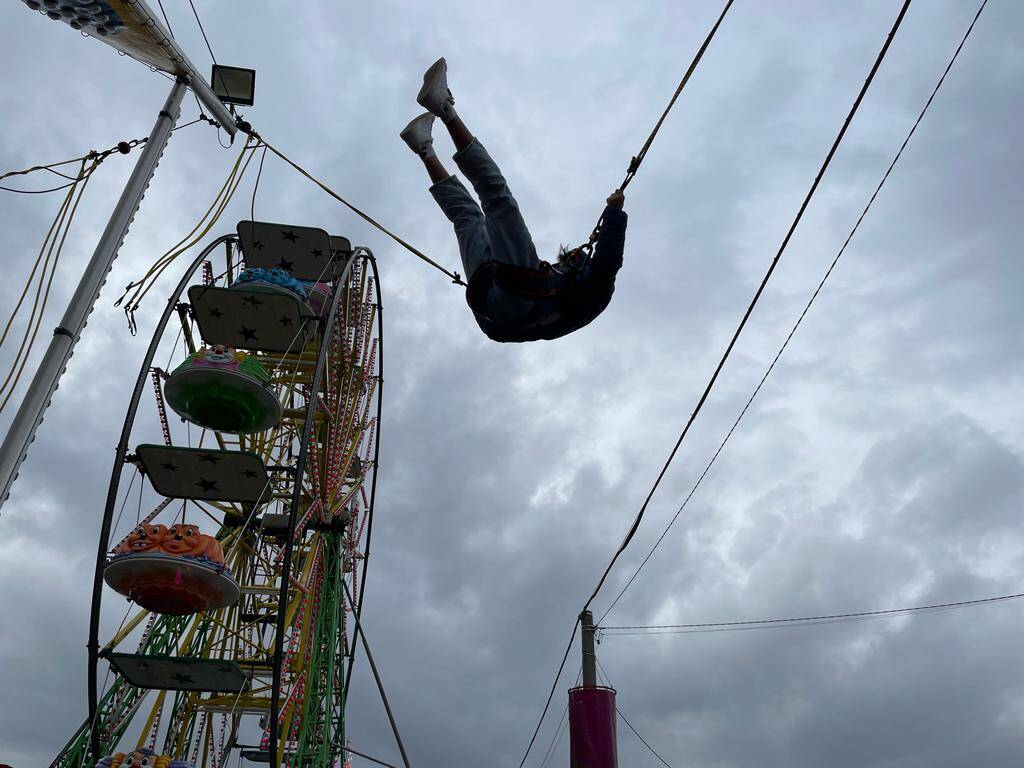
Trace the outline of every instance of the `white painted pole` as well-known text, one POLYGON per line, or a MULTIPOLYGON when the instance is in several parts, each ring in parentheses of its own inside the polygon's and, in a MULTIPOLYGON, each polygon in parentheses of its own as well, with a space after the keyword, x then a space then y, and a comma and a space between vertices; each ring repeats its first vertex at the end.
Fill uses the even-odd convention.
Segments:
POLYGON ((115 207, 78 286, 37 370, 0 449, 0 507, 6 502, 12 485, 65 368, 96 301, 110 269, 162 155, 180 113, 180 106, 187 89, 186 84, 178 79, 173 86, 118 202, 115 207))

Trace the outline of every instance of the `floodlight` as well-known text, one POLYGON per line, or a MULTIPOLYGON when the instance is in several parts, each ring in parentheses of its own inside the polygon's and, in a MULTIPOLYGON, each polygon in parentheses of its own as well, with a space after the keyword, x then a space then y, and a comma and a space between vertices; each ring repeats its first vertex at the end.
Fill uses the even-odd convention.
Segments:
POLYGON ((220 65, 213 65, 210 83, 216 96, 224 103, 245 106, 253 106, 256 70, 220 65))

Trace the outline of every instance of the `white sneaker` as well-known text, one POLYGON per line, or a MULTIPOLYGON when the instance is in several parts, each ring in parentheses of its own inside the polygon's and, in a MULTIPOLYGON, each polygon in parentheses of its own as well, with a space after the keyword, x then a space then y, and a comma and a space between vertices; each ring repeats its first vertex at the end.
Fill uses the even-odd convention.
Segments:
POLYGON ((424 73, 423 84, 417 96, 417 102, 431 113, 446 123, 455 116, 454 99, 448 87, 447 78, 447 68, 445 59, 441 57, 424 73))
POLYGON ((422 114, 414 119, 401 131, 400 136, 410 148, 414 152, 421 157, 429 157, 435 155, 432 142, 432 127, 435 117, 432 113, 427 112, 422 114))

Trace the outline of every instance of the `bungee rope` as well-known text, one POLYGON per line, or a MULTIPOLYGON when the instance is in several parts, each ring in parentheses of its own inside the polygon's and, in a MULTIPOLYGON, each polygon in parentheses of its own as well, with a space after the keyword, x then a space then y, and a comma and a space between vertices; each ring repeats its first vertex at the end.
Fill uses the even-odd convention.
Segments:
MULTIPOLYGON (((729 10, 735 0, 727 0, 720 15, 701 45, 681 79, 671 99, 638 153, 631 158, 626 174, 617 191, 622 192, 631 183, 667 117, 692 76, 729 10)), ((600 232, 603 221, 603 215, 598 221, 585 244, 579 247, 585 258, 589 258, 600 232)))
POLYGON ((4 410, 17 387, 34 346, 46 308, 59 261, 67 236, 84 193, 92 174, 106 156, 99 153, 92 153, 80 159, 79 172, 67 186, 68 190, 46 235, 18 300, 11 312, 0 335, 0 347, 5 343, 38 273, 38 279, 29 316, 15 356, 0 386, 0 413, 4 410))
MULTIPOLYGON (((0 174, 0 180, 45 171, 69 181, 53 189, 25 190, 1 186, 2 190, 23 194, 39 194, 67 190, 60 206, 46 234, 23 289, 0 334, 0 348, 6 342, 11 333, 38 273, 38 279, 29 316, 16 353, 0 385, 0 413, 4 410, 21 378, 38 336, 64 245, 91 176, 108 157, 115 154, 127 155, 135 148, 146 143, 148 138, 138 138, 118 142, 105 150, 92 150, 77 158, 34 166, 0 174), (76 163, 80 164, 74 176, 57 169, 76 163)), ((205 120, 201 117, 172 129, 176 131, 205 120)))
POLYGON ((226 179, 210 206, 190 232, 158 258, 139 279, 129 282, 120 298, 115 302, 115 306, 123 306, 128 322, 129 330, 133 336, 137 331, 135 315, 143 300, 166 269, 181 255, 190 249, 206 236, 219 219, 235 194, 253 158, 259 150, 270 151, 332 197, 425 262, 447 275, 455 285, 466 285, 458 273, 449 271, 355 206, 264 139, 248 126, 247 140, 226 179))
POLYGON ((266 148, 329 195, 367 222, 423 261, 449 277, 455 285, 466 285, 458 272, 449 271, 398 235, 388 229, 366 213, 345 199, 339 194, 268 142, 256 132, 252 130, 251 135, 256 137, 266 148))
MULTIPOLYGON (((260 136, 255 130, 249 133, 259 139, 265 147, 298 172, 357 215, 423 261, 449 277, 455 285, 466 286, 458 272, 449 271, 418 249, 348 201, 260 136)), ((638 153, 631 158, 626 175, 618 190, 623 191, 634 178, 663 124, 698 65, 734 1, 727 0, 721 13, 697 52, 678 85, 671 99, 638 153)), ((599 218, 586 243, 578 248, 588 258, 599 235, 602 222, 599 218)))
MULTIPOLYGON (((6 172, 0 175, 0 181, 13 177, 26 175, 39 171, 46 171, 73 182, 78 179, 55 169, 62 166, 85 161, 95 160, 97 165, 114 153, 129 154, 132 149, 148 142, 148 137, 117 142, 113 147, 101 151, 91 150, 82 156, 62 161, 32 166, 25 169, 6 172)), ((37 194, 45 192, 57 191, 71 185, 49 190, 22 190, 1 186, 1 190, 25 194, 37 194)), ((172 133, 200 122, 215 123, 203 114, 193 120, 174 128, 172 133)))
MULTIPOLYGON (((146 138, 118 142, 115 146, 102 151, 91 150, 83 156, 53 163, 33 166, 26 169, 6 172, 0 176, 0 180, 18 176, 27 175, 37 171, 44 170, 69 180, 73 183, 81 180, 83 171, 81 167, 78 175, 71 176, 54 169, 62 166, 80 162, 83 166, 87 162, 92 161, 97 165, 114 153, 128 154, 135 147, 146 142, 146 138)), ((0 189, 17 193, 36 194, 44 192, 56 191, 65 187, 50 190, 22 190, 5 187, 0 187, 0 189)))
MULTIPOLYGON (((385 227, 369 215, 351 203, 263 138, 254 130, 249 134, 256 137, 265 147, 298 172, 357 215, 423 261, 449 277, 455 285, 467 286, 458 272, 449 271, 398 235, 385 227)), ((684 74, 668 104, 638 153, 631 158, 626 175, 617 191, 623 191, 632 181, 667 117, 693 74, 730 8, 735 0, 727 0, 720 15, 703 42, 684 74)), ((599 219, 586 243, 578 248, 588 258, 600 232, 602 220, 599 219)))
POLYGON ((115 306, 124 306, 130 332, 133 336, 137 331, 137 324, 134 316, 142 301, 162 274, 179 256, 187 251, 204 238, 218 221, 237 190, 256 151, 261 145, 258 137, 249 136, 246 141, 222 186, 210 206, 190 232, 169 249, 153 263, 143 276, 127 285, 121 297, 115 302, 115 306))
POLYGON ((11 177, 26 175, 43 170, 56 174, 66 179, 73 180, 76 178, 55 170, 57 168, 62 166, 81 162, 88 159, 92 152, 85 155, 67 160, 41 165, 36 165, 25 169, 6 172, 0 175, 0 180, 4 180, 11 177))

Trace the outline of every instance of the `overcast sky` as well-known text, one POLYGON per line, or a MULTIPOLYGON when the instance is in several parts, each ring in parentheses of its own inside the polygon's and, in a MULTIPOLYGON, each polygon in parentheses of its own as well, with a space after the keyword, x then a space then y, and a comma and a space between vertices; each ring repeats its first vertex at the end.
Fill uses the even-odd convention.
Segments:
MULTIPOLYGON (((626 257, 611 307, 589 327, 563 340, 523 346, 491 344, 475 327, 461 292, 272 158, 264 169, 256 217, 326 228, 374 249, 381 267, 387 351, 380 479, 365 622, 414 767, 518 766, 577 612, 644 497, 790 222, 894 19, 897 2, 738 1, 629 190, 626 257)), ((901 162, 764 391, 692 501, 606 624, 724 621, 884 609, 1021 592, 1024 425, 1021 287, 1023 4, 993 0, 901 162)), ((197 2, 219 61, 258 69, 256 106, 245 113, 262 134, 443 264, 457 267, 456 240, 428 193, 426 175, 396 134, 419 111, 414 99, 424 67, 445 54, 459 111, 503 167, 543 257, 584 238, 717 14, 719 3, 688 0, 346 3, 197 2)), ((998 766, 1018 764, 1024 744, 1021 601, 908 618, 765 631, 606 638, 597 652, 631 724, 676 768, 998 766)), ((113 303, 123 286, 194 225, 235 160, 206 125, 176 133, 0 520, 0 761, 25 768, 45 765, 85 715, 85 644, 95 544, 113 452, 134 378, 176 266, 143 306, 134 339, 113 303)), ((873 86, 709 402, 595 607, 599 616, 659 535, 761 376, 919 111, 977 8, 976 2, 923 0, 912 6, 873 86)), ((0 27, 0 171, 67 158, 147 134, 169 86, 165 79, 15 2, 6 2, 0 27)), ((56 323, 136 155, 111 157, 95 175, 64 254, 42 336, 56 323)), ((0 195, 5 269, 0 306, 12 306, 58 203, 54 196, 0 195)), ((388 760, 398 759, 370 678, 361 667, 354 684, 347 722, 353 746, 388 760)), ((185 0, 164 3, 178 37, 203 71, 209 61, 185 0)), ((579 665, 575 650, 528 767, 540 765, 579 665)), ((620 765, 653 767, 657 761, 620 722, 620 765)), ((216 232, 247 216, 251 174, 216 232)), ((566 736, 550 764, 568 765, 566 736)))

